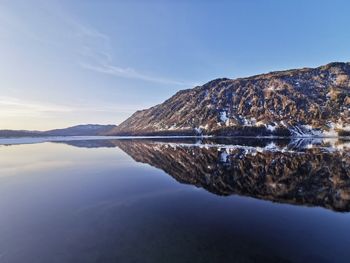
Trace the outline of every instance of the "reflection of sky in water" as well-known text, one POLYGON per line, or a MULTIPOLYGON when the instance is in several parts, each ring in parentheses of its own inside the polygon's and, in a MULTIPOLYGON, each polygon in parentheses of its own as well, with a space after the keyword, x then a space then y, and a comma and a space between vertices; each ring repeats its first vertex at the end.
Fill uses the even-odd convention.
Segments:
POLYGON ((274 262, 347 262, 350 255, 348 248, 349 241, 350 214, 333 212, 324 208, 279 204, 241 196, 220 197, 190 185, 180 184, 162 171, 147 164, 138 163, 118 148, 80 148, 58 143, 44 143, 42 144, 7 146, 0 147, 0 165, 1 169, 0 190, 0 262, 180 262, 274 262))
POLYGON ((121 154, 117 149, 109 149, 105 148, 95 149, 91 151, 85 151, 81 149, 73 147, 69 147, 69 152, 67 149, 67 145, 46 143, 41 143, 43 144, 22 145, 0 146, 0 157, 1 176, 14 174, 13 175, 33 173, 38 170, 46 170, 72 167, 73 168, 80 164, 80 169, 87 169, 93 167, 97 169, 102 167, 121 165, 125 160, 129 159, 125 154, 121 154))

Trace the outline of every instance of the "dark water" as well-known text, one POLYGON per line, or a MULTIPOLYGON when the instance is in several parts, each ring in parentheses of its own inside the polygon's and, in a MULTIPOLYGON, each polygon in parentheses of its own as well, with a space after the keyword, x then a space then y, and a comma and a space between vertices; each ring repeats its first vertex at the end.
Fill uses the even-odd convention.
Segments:
POLYGON ((0 146, 0 263, 103 262, 350 262, 350 145, 348 141, 332 140, 250 140, 242 138, 238 139, 194 140, 81 140, 0 146))

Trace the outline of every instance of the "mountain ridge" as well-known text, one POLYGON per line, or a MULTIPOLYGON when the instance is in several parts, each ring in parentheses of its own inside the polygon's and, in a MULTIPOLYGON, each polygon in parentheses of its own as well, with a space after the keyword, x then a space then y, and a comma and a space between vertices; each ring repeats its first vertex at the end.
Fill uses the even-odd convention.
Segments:
POLYGON ((148 109, 137 111, 117 127, 106 133, 106 135, 215 135, 231 136, 235 135, 268 136, 272 135, 281 136, 350 136, 350 62, 333 62, 316 68, 306 68, 277 71, 236 79, 221 78, 215 79, 201 86, 197 86, 191 89, 181 90, 165 101, 148 109))

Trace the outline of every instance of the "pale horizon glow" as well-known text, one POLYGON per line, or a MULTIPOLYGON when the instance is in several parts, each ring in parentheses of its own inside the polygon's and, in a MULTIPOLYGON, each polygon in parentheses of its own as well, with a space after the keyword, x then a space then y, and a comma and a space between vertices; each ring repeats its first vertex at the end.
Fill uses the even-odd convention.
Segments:
POLYGON ((153 0, 149 1, 132 0, 128 1, 74 1, 36 0, 32 1, 7 0, 0 2, 0 80, 0 129, 45 130, 83 124, 119 124, 137 110, 147 108, 163 102, 179 90, 193 87, 219 77, 238 78, 278 70, 303 67, 313 67, 336 61, 350 61, 350 33, 346 26, 350 24, 349 8, 350 3, 344 0, 328 1, 277 0, 257 1, 212 1, 208 0, 172 1, 153 0))

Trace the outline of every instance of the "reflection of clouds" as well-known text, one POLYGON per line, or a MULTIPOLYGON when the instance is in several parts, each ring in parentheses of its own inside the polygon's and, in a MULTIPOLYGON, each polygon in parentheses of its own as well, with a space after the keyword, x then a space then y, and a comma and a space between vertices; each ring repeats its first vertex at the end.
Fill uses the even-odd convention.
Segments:
POLYGON ((64 144, 40 143, 41 144, 21 145, 14 145, 10 146, 0 145, 0 164, 1 170, 0 177, 19 175, 25 176, 29 174, 33 174, 38 172, 38 174, 44 174, 48 172, 52 173, 58 171, 62 171, 65 169, 75 169, 75 167, 79 166, 81 170, 98 169, 110 167, 112 169, 117 166, 121 167, 125 165, 125 155, 121 156, 119 151, 115 149, 111 149, 114 154, 109 154, 109 149, 98 149, 98 153, 93 150, 80 149, 75 147, 68 146, 64 144), (97 153, 101 158, 96 158, 97 153))
POLYGON ((127 196, 127 197, 120 200, 114 201, 116 200, 102 202, 93 205, 80 208, 77 212, 79 213, 83 213, 88 211, 92 209, 93 210, 97 208, 102 209, 108 210, 117 208, 125 206, 140 205, 139 203, 145 202, 146 199, 152 199, 154 198, 158 200, 159 198, 187 191, 187 189, 186 189, 180 188, 182 189, 174 189, 154 191, 146 193, 135 193, 131 196, 127 196))
MULTIPOLYGON (((52 161, 47 161, 44 163, 33 163, 31 162, 21 163, 20 166, 21 171, 29 172, 42 171, 56 169, 66 167, 70 165, 73 165, 73 163, 69 161, 56 161, 50 160, 52 161)), ((1 173, 0 177, 10 176, 15 175, 19 174, 18 173, 19 168, 17 163, 5 163, 5 165, 1 164, 1 173)))
POLYGON ((39 171, 47 171, 61 169, 70 165, 74 165, 74 160, 69 158, 63 159, 59 157, 64 155, 62 148, 57 147, 55 151, 54 151, 48 147, 48 144, 42 144, 40 145, 33 145, 30 147, 24 145, 4 146, 0 147, 0 157, 1 177, 21 174, 25 174, 34 172, 39 171))

